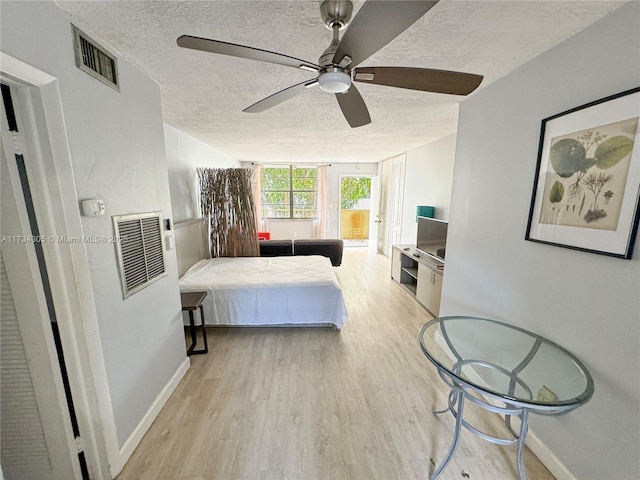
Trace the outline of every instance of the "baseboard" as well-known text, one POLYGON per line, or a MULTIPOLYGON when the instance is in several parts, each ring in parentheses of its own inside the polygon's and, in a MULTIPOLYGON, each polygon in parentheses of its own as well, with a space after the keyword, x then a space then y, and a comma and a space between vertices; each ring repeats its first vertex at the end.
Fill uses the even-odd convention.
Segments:
POLYGON ((552 474, 557 480, 576 480, 576 478, 557 457, 539 438, 530 428, 526 437, 525 444, 536 456, 540 461, 552 474))
POLYGON ((155 419, 190 367, 190 359, 186 357, 171 378, 163 388, 154 401, 147 412, 132 433, 125 442, 119 452, 118 458, 111 462, 110 468, 110 472, 113 478, 119 474, 148 430, 155 419))

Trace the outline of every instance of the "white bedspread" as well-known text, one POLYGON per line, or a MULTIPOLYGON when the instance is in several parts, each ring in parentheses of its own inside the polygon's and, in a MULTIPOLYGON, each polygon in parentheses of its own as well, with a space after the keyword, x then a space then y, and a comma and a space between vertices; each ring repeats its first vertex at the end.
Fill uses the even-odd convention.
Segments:
POLYGON ((341 329, 348 315, 340 287, 329 259, 321 256, 289 256, 285 257, 254 257, 220 258, 202 260, 191 267, 180 279, 180 291, 207 291, 208 295, 204 305, 205 324, 215 325, 332 324, 341 329))

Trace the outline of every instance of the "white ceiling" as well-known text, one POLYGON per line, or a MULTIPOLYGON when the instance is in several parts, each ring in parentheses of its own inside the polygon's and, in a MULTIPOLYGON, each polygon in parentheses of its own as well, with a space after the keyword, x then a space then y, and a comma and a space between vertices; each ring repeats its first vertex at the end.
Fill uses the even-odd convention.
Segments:
MULTIPOLYGON (((78 24, 96 35, 117 53, 140 68, 160 84, 164 122, 239 160, 248 161, 297 161, 368 162, 383 160, 456 131, 458 104, 464 97, 427 93, 360 83, 358 87, 370 111, 372 123, 355 129, 349 127, 333 95, 314 88, 261 114, 242 113, 244 108, 284 88, 315 76, 311 73, 283 66, 184 49, 176 46, 176 37, 185 34, 236 43, 281 53, 315 62, 331 41, 331 33, 320 20, 319 0, 270 1, 265 0, 205 1, 56 1, 78 24)), ((483 88, 619 7, 624 1, 472 1, 443 0, 406 31, 360 66, 409 66, 462 71, 484 75, 483 88)), ((364 1, 355 0, 354 16, 364 1)))

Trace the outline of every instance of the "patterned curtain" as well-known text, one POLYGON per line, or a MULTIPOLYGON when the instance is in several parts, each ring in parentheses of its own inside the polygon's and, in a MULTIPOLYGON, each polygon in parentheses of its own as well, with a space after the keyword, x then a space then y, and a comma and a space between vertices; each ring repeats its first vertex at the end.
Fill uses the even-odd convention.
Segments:
POLYGON ((262 164, 254 164, 252 176, 252 188, 255 211, 256 230, 259 232, 265 230, 264 220, 262 216, 262 164))
POLYGON ((221 169, 197 168, 200 189, 201 205, 202 214, 209 222, 211 257, 226 257, 259 256, 259 251, 256 231, 255 212, 255 206, 251 188, 251 169, 221 169))
POLYGON ((317 172, 316 197, 316 212, 313 224, 313 238, 325 238, 327 229, 327 205, 326 182, 326 165, 317 165, 317 172))

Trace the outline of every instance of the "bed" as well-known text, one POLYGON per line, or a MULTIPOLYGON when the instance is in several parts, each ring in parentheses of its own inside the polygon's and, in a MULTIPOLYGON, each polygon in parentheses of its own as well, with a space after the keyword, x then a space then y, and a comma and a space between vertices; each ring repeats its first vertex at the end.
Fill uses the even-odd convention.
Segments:
POLYGON ((334 270, 329 259, 322 256, 207 258, 206 237, 206 224, 200 220, 175 225, 176 250, 180 277, 180 291, 204 291, 208 293, 204 306, 204 317, 207 325, 279 325, 334 326, 340 330, 348 316, 343 296, 334 270))

